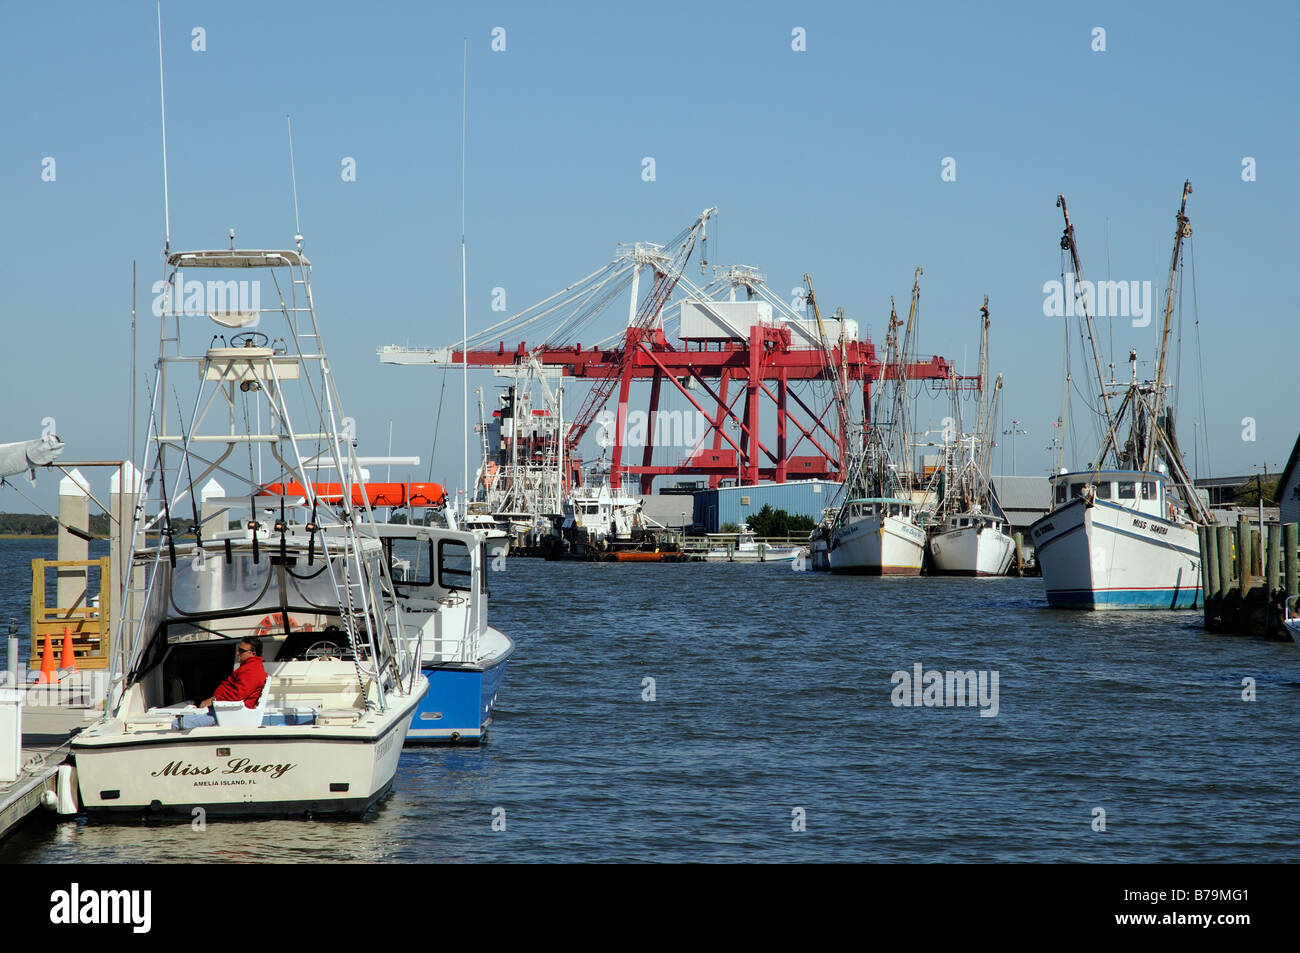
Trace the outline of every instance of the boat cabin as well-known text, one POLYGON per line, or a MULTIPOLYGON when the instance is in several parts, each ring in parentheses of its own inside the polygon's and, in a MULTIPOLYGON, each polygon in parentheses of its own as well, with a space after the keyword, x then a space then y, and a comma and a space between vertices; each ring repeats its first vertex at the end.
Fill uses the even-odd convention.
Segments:
POLYGON ((946 532, 968 528, 988 529, 994 532, 1005 532, 1004 521, 1001 517, 990 513, 967 512, 948 516, 944 524, 944 531, 946 532))
POLYGON ((1099 471, 1067 472, 1052 476, 1053 507, 1059 507, 1075 499, 1083 498, 1117 505, 1155 517, 1170 520, 1176 519, 1179 507, 1169 490, 1168 479, 1165 474, 1153 471, 1103 470, 1099 471))
POLYGON ((238 643, 251 636, 259 639, 267 680, 252 725, 286 725, 355 723, 395 685, 399 672, 420 662, 414 653, 427 650, 458 658, 474 642, 465 635, 471 620, 484 625, 486 593, 481 545, 473 534, 413 526, 378 526, 380 537, 361 547, 362 578, 355 559, 323 555, 319 538, 311 554, 301 539, 281 550, 277 535, 253 548, 251 538, 208 540, 201 553, 196 546, 178 547, 174 565, 164 552, 154 586, 149 591, 139 630, 144 636, 128 664, 123 712, 128 720, 207 698, 234 668, 238 643), (391 605, 394 594, 402 607, 405 639, 396 646, 374 607, 391 605), (387 594, 380 560, 388 563, 394 591, 387 594))
POLYGON ((845 508, 845 517, 851 521, 873 516, 882 518, 895 517, 910 521, 913 515, 914 504, 910 501, 894 498, 857 498, 847 501, 845 508))

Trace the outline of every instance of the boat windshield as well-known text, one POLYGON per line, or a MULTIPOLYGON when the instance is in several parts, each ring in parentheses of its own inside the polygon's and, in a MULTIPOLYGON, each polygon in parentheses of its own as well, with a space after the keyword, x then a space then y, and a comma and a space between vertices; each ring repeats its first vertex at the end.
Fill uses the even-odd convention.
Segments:
POLYGON ((223 553, 206 554, 201 558, 181 559, 170 569, 168 581, 169 605, 167 615, 184 618, 205 618, 277 610, 284 606, 335 613, 339 606, 338 593, 344 578, 342 556, 329 561, 317 554, 312 565, 307 565, 305 556, 280 558, 263 549, 255 560, 252 552, 234 552, 228 561, 223 553))

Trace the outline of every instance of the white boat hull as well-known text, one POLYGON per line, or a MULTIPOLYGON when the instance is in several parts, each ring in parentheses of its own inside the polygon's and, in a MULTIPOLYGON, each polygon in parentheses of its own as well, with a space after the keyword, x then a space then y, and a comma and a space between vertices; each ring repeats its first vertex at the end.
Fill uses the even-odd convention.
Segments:
POLYGON ((107 721, 88 728, 72 741, 82 805, 87 812, 166 813, 192 815, 195 808, 202 808, 206 815, 362 814, 386 795, 394 779, 408 724, 425 686, 421 678, 413 695, 390 696, 391 707, 386 713, 367 712, 355 726, 331 726, 327 724, 242 727, 205 726, 188 730, 149 729, 144 718, 107 721))
POLYGON ((952 575, 997 576, 1006 574, 1014 555, 1014 540, 1000 531, 987 526, 965 526, 937 534, 930 538, 930 549, 934 568, 938 573, 952 575))
POLYGON ((923 560, 925 541, 924 532, 909 520, 894 516, 881 517, 873 513, 838 527, 832 536, 828 556, 831 573, 847 573, 877 575, 920 575, 923 560))
POLYGON ((1284 624, 1287 630, 1298 648, 1300 648, 1300 619, 1287 619, 1284 624))
POLYGON ((1194 608, 1200 603, 1201 585, 1199 542, 1194 525, 1175 522, 1100 500, 1089 506, 1077 498, 1049 513, 1030 528, 1050 606, 1094 609, 1159 609, 1194 608))

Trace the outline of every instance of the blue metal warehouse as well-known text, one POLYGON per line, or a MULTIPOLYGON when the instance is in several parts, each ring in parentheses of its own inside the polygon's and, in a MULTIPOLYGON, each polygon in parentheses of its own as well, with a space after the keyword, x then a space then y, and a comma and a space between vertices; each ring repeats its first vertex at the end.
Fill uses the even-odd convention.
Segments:
POLYGON ((720 527, 726 524, 741 525, 750 516, 758 512, 765 504, 793 515, 804 515, 818 521, 840 487, 838 482, 819 480, 806 480, 736 487, 727 487, 699 491, 694 494, 694 523, 706 532, 721 532, 720 527))

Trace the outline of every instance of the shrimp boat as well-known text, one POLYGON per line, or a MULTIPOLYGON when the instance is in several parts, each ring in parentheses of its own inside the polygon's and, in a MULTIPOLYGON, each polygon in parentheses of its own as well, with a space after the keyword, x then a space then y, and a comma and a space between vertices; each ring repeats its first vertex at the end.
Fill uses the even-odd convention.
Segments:
MULTIPOLYGON (((1086 295, 1079 300, 1092 350, 1092 366, 1097 375, 1099 414, 1106 429, 1094 465, 1073 472, 1062 466, 1052 477, 1053 509, 1030 527, 1050 606, 1092 609, 1173 609, 1197 607, 1201 591, 1201 566, 1197 527, 1214 522, 1184 466, 1175 435, 1173 409, 1167 405, 1168 383, 1164 380, 1183 238, 1192 235, 1185 205, 1192 186, 1185 181, 1177 223, 1154 381, 1138 381, 1136 351, 1130 351, 1131 381, 1122 385, 1104 380, 1086 295), (1121 397, 1118 411, 1112 414, 1111 399, 1121 397), (1128 424, 1128 437, 1120 444, 1124 423, 1128 424)), ((1070 254, 1078 281, 1082 287, 1081 267, 1063 195, 1057 197, 1066 221, 1061 247, 1070 254)))
MULTIPOLYGON (((422 623, 397 597, 382 526, 377 523, 348 434, 312 300, 309 264, 298 237, 296 250, 237 250, 232 237, 229 250, 167 253, 163 293, 155 304, 161 332, 147 441, 131 520, 134 549, 123 578, 104 715, 71 740, 82 806, 89 812, 237 815, 365 814, 391 790, 407 728, 429 685, 421 670, 422 623), (267 680, 253 709, 240 702, 214 704, 215 725, 186 728, 179 716, 194 712, 192 699, 207 697, 232 668, 237 644, 251 635, 260 638, 267 680), (199 513, 200 483, 216 474, 239 485, 218 512, 199 513), (332 468, 341 482, 334 493, 320 493, 308 474, 323 465, 332 468), (256 289, 250 305, 242 292, 269 277, 278 305, 263 310, 256 289), (212 288, 241 288, 238 308, 213 306, 212 288), (182 275, 197 270, 234 280, 186 281, 182 275)), ((435 579, 463 578, 480 554, 477 536, 444 530, 437 535, 435 579)))
MULTIPOLYGON (((946 443, 945 487, 938 509, 938 517, 929 540, 931 563, 934 572, 941 575, 1000 576, 1007 572, 1014 554, 1014 541, 1005 531, 1006 523, 997 510, 988 478, 991 441, 986 433, 986 423, 995 419, 1003 378, 998 376, 985 404, 987 373, 989 312, 987 295, 981 308, 981 342, 978 384, 979 416, 976 434, 958 436, 946 443)), ((960 421, 959 391, 953 382, 953 420, 960 421)))
MULTIPOLYGON (((853 460, 843 487, 845 497, 834 517, 824 524, 825 560, 831 573, 916 576, 921 573, 927 539, 912 495, 912 476, 902 468, 911 455, 907 445, 906 402, 906 378, 901 369, 908 359, 917 315, 921 269, 917 267, 905 335, 900 343, 897 330, 904 325, 892 307, 887 342, 887 364, 897 365, 892 392, 885 398, 886 387, 881 389, 867 434, 865 451, 853 460)), ((821 557, 815 540, 809 540, 814 566, 821 557)))

